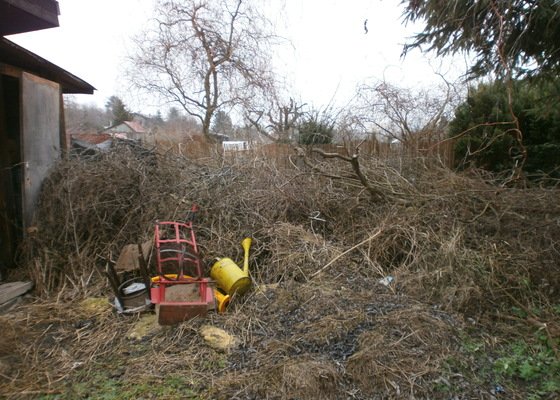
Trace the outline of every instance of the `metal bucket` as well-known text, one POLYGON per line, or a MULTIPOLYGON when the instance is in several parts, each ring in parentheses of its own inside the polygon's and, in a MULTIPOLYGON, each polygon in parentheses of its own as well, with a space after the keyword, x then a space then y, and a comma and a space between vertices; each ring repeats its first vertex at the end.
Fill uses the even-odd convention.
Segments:
POLYGON ((235 293, 241 295, 248 291, 251 285, 251 280, 247 273, 243 272, 234 261, 229 258, 221 258, 212 267, 210 273, 211 278, 216 281, 218 287, 222 289, 226 294, 231 295, 235 293))
POLYGON ((124 310, 131 309, 135 309, 139 307, 145 306, 150 304, 148 296, 148 290, 143 283, 142 279, 138 278, 132 278, 122 283, 119 287, 119 291, 120 297, 123 303, 122 306, 124 310), (136 290, 132 290, 130 293, 127 289, 131 288, 135 284, 141 284, 143 287, 136 290))

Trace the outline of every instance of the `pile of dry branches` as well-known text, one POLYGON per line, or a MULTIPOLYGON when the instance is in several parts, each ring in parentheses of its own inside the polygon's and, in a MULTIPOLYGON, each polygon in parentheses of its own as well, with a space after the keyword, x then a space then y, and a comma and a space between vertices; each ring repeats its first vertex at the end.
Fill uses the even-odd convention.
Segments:
MULTIPOLYGON (((56 310, 47 311, 57 322, 47 319, 33 326, 40 338, 34 352, 46 351, 49 340, 59 341, 58 361, 79 362, 80 369, 89 374, 102 359, 119 356, 130 321, 109 317, 111 312, 87 318, 93 323, 82 329, 68 324, 84 321, 63 306, 89 296, 106 296, 110 291, 100 270, 114 259, 124 244, 142 242, 151 237, 155 219, 182 219, 194 203, 201 207, 195 224, 204 261, 219 257, 243 258, 240 242, 246 235, 254 238, 251 254, 251 272, 256 287, 250 295, 234 301, 227 314, 211 317, 212 322, 240 337, 241 347, 228 355, 217 355, 205 347, 196 332, 201 320, 181 325, 172 332, 157 332, 151 339, 154 352, 135 356, 134 362, 150 364, 145 373, 161 374, 177 365, 195 375, 193 387, 221 398, 262 398, 275 392, 277 398, 362 398, 385 392, 384 398, 411 396, 428 397, 440 378, 440 362, 456 350, 455 331, 461 328, 464 315, 474 321, 494 320, 511 322, 508 311, 513 306, 527 311, 527 318, 516 322, 544 329, 551 339, 557 336, 558 318, 551 307, 559 301, 560 206, 557 190, 497 188, 476 177, 455 174, 432 161, 418 159, 389 165, 374 159, 359 159, 360 178, 347 159, 313 153, 303 163, 293 162, 294 168, 280 169, 271 161, 250 153, 229 162, 221 159, 196 161, 166 153, 148 159, 123 149, 94 160, 70 159, 60 162, 45 186, 36 222, 37 232, 27 245, 27 270, 37 286, 37 293, 56 302, 56 310), (391 275, 395 282, 386 288, 377 281, 391 275), (53 336, 53 329, 60 329, 58 339, 53 336), (181 343, 180 351, 171 344, 181 343), (538 317, 531 311, 540 308, 538 317)), ((11 382, 12 388, 22 378, 50 389, 74 374, 71 364, 65 372, 43 371, 40 380, 31 380, 31 370, 11 382)), ((15 343, 21 325, 29 325, 33 310, 4 325, 15 343)), ((19 357, 38 370, 43 356, 24 351, 25 342, 19 343, 19 357)), ((129 365, 123 374, 134 377, 138 370, 129 365)))

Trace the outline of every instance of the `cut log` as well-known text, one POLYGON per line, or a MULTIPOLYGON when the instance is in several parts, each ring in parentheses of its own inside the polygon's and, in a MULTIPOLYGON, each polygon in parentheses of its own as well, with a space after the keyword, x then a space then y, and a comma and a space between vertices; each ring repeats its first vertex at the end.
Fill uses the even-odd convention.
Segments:
POLYGON ((33 288, 33 284, 30 280, 26 282, 13 282, 7 283, 0 285, 0 304, 3 304, 15 298, 24 294, 33 288))

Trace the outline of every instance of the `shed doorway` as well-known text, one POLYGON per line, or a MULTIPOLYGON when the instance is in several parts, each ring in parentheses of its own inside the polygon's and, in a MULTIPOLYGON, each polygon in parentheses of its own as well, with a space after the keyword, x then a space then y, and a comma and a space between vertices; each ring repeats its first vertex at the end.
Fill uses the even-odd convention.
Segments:
POLYGON ((0 271, 13 266, 18 245, 25 236, 26 229, 32 227, 35 210, 42 184, 55 162, 60 158, 63 129, 61 125, 61 92, 59 84, 21 71, 19 75, 0 74, 0 175, 2 190, 0 197, 0 271))
POLYGON ((0 275, 8 267, 12 267, 16 252, 17 245, 23 237, 22 228, 22 180, 23 172, 21 144, 21 115, 20 111, 21 97, 21 87, 19 78, 2 74, 0 78, 0 183, 1 187, 0 196, 0 275))

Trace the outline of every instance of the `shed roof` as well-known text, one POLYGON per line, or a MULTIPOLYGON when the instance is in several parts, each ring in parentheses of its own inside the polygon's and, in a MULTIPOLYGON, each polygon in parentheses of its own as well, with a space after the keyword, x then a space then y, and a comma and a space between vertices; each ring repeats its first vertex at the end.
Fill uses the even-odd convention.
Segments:
POLYGON ((0 36, 26 32, 55 27, 59 26, 58 16, 59 14, 59 6, 57 0, 0 0, 0 36))
POLYGON ((95 89, 93 86, 69 72, 43 58, 3 37, 0 40, 0 63, 14 66, 43 78, 59 83, 61 85, 63 93, 70 94, 92 94, 95 89))

